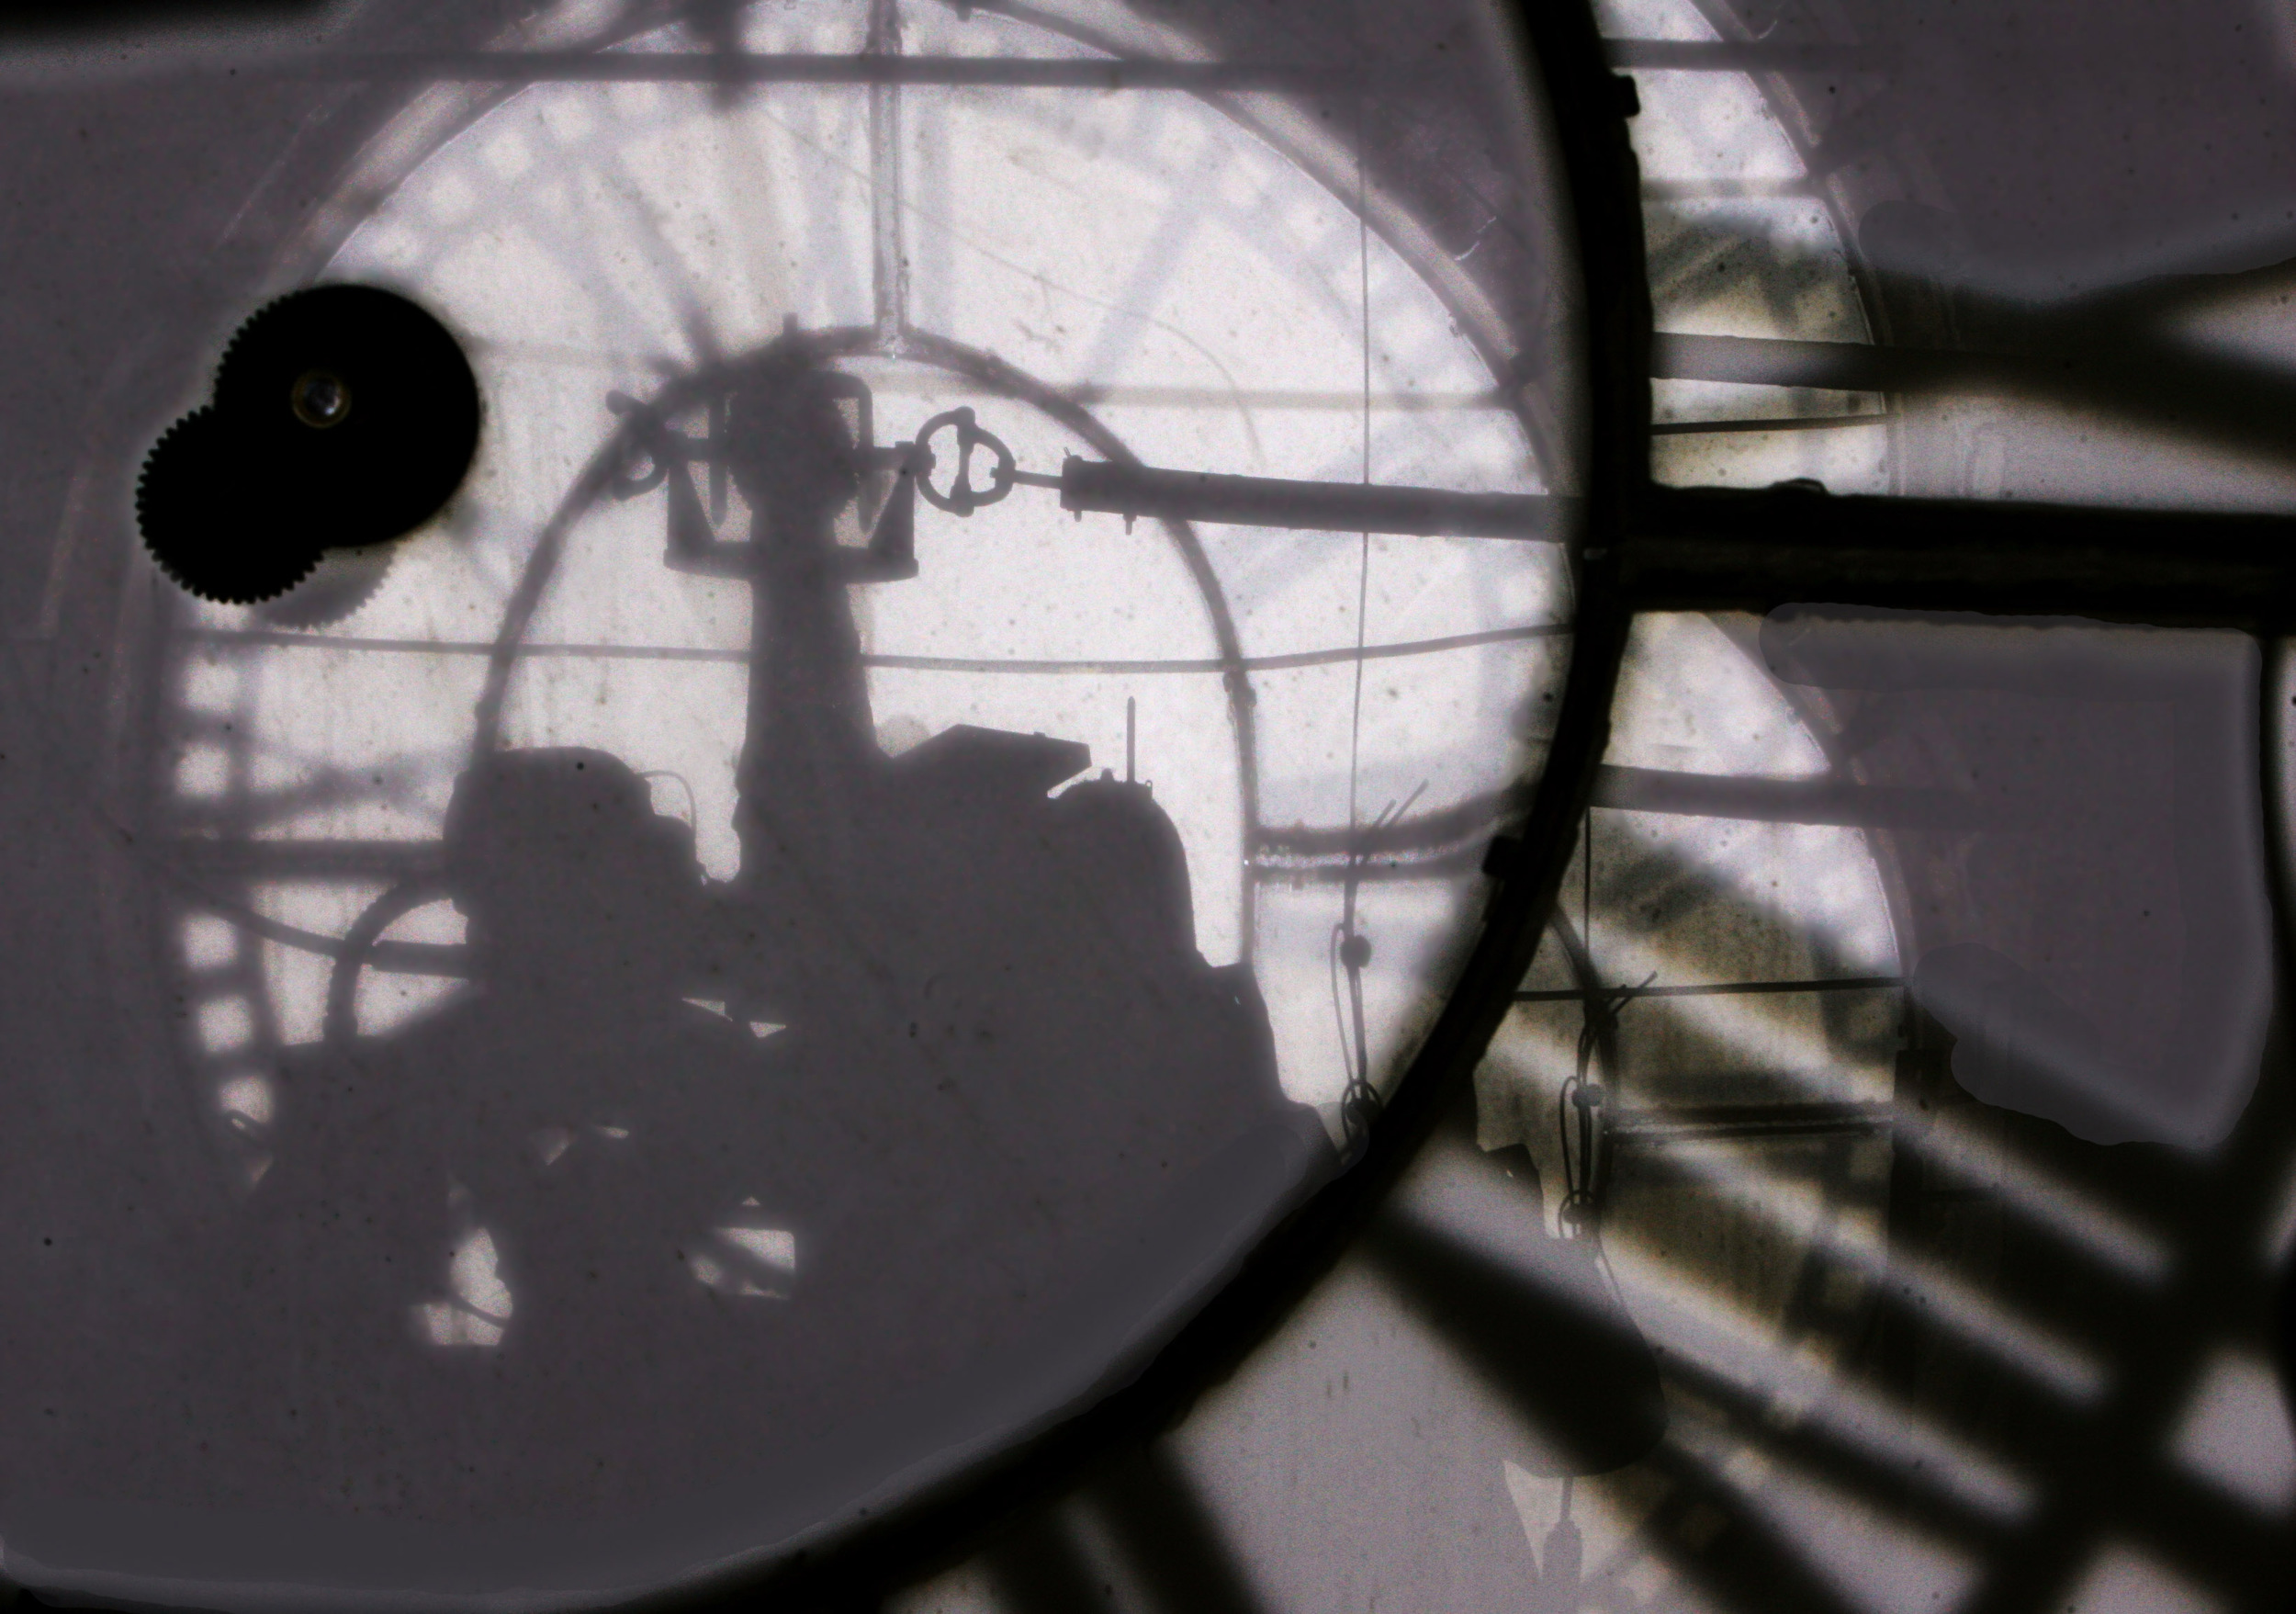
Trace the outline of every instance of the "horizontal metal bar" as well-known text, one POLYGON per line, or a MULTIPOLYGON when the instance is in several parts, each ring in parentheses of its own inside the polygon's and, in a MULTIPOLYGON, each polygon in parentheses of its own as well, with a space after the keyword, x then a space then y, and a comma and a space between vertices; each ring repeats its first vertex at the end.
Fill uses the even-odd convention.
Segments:
POLYGON ((1610 1110, 1605 1120, 1606 1134, 1614 1144, 1716 1140, 1730 1138, 1784 1138, 1882 1133, 1893 1129, 1897 1118, 1896 1107, 1888 1101, 1825 1103, 1740 1104, 1610 1110))
MULTIPOLYGON (((1266 388, 1259 389, 1121 383, 1075 383, 1046 389, 1047 394, 1072 403, 1143 408, 1332 411, 1357 413, 1367 404, 1373 411, 1412 413, 1516 412, 1506 393, 1496 389, 1401 390, 1376 391, 1266 388)), ((960 398, 972 395, 930 378, 905 389, 915 395, 960 398)), ((880 393, 904 391, 902 378, 872 382, 880 393)))
POLYGON ((1705 774, 1605 764, 1597 770, 1591 804, 1598 807, 1753 822, 1933 830, 2031 827, 2015 806, 1975 793, 1930 788, 1864 785, 1826 777, 1780 779, 1705 774))
POLYGON ((286 75, 335 79, 415 79, 432 82, 508 83, 664 83, 706 85, 790 85, 831 87, 877 85, 1217 91, 1347 87, 1380 79, 1429 75, 1430 70, 1355 62, 1197 62, 1148 58, 1042 58, 725 51, 432 51, 344 53, 266 63, 267 71, 286 75))
POLYGON ((1255 858, 1296 859, 1339 864, 1386 854, 1425 854, 1459 848, 1464 842, 1486 843, 1502 819, 1519 818, 1530 804, 1531 787, 1519 784, 1499 791, 1475 795, 1430 810, 1355 826, 1257 825, 1247 835, 1248 854, 1255 858))
POLYGON ((1650 429, 1653 436, 1814 431, 1887 425, 1895 416, 1887 411, 1871 411, 1863 412, 1776 418, 1708 420, 1654 423, 1650 429))
POLYGON ((200 876, 229 875, 259 880, 395 881, 436 873, 443 865, 443 851, 439 841, 332 839, 236 839, 178 837, 165 843, 163 854, 172 865, 200 876))
MULTIPOLYGON (((1342 412, 1357 416, 1367 403, 1373 411, 1414 413, 1516 412, 1507 394, 1496 389, 1363 390, 1359 389, 1259 388, 1129 382, 1075 382, 1041 388, 1041 397, 1078 405, 1190 410, 1342 412)), ((687 367, 677 356, 659 350, 468 338, 466 345, 521 364, 594 370, 619 376, 636 368, 666 377, 682 376, 687 367)), ((881 370, 868 377, 874 394, 959 402, 978 396, 973 386, 940 371, 881 370)), ((1023 473, 1014 480, 1033 482, 1044 480, 1034 473, 1023 473)))
POLYGON ((1481 872, 1484 857, 1483 848, 1438 852, 1419 858, 1369 858, 1357 863, 1289 863, 1251 859, 1245 864, 1247 877, 1257 886, 1300 889, 1349 885, 1384 885, 1447 882, 1481 872))
MULTIPOLYGON (((1319 649, 1232 659, 1041 660, 910 656, 869 651, 860 658, 864 666, 885 670, 997 674, 1065 674, 1143 675, 1250 673, 1407 658, 1495 645, 1570 637, 1570 624, 1533 624, 1428 639, 1319 649)), ((183 637, 197 642, 229 646, 364 653, 492 657, 498 649, 491 641, 353 638, 278 630, 190 629, 183 637)), ((599 644, 536 643, 516 646, 518 658, 652 660, 716 664, 748 664, 749 650, 599 644)))
POLYGON ((1587 989, 1583 988, 1520 991, 1514 996, 1517 1003, 1536 1002, 1604 1000, 1631 995, 1632 999, 1812 993, 1874 990, 1902 987, 1902 976, 1860 976, 1801 980, 1741 982, 1698 985, 1587 989))
POLYGON ((1795 601, 2012 613, 2070 614, 2135 622, 2254 627, 2285 620, 2296 595, 2296 516, 2085 507, 2019 502, 1831 494, 1788 485, 1766 490, 1654 488, 1644 491, 1630 514, 1630 534, 1612 557, 1623 597, 1635 609, 1767 609, 1795 601))
POLYGON ((1715 200, 1795 199, 1818 195, 1821 182, 1807 175, 1791 178, 1750 179, 1702 178, 1698 179, 1645 179, 1641 193, 1646 201, 1669 203, 1715 200))
MULTIPOLYGON (((1175 90, 1331 89, 1442 76, 1457 70, 1449 63, 1373 62, 1192 61, 1131 57, 1043 58, 917 54, 540 50, 523 51, 349 52, 278 60, 253 69, 287 76, 525 84, 549 82, 868 86, 872 85, 1175 90)), ((1890 54, 1873 46, 1723 41, 1613 40, 1607 48, 1613 65, 1624 68, 1737 73, 1860 71, 1887 66, 1890 54)))
POLYGON ((2034 382, 2061 386, 2081 367, 2075 359, 2045 360, 1968 351, 1889 346, 1863 344, 1657 332, 1652 338, 1650 371, 1652 378, 1848 391, 1978 391, 2015 388, 2029 371, 2034 382))
POLYGON ((1062 474, 1062 508, 1071 511, 1322 532, 1491 537, 1559 541, 1561 501, 1547 495, 1474 493, 1377 484, 1305 481, 1135 467, 1089 461, 1072 456, 1065 460, 1062 474))

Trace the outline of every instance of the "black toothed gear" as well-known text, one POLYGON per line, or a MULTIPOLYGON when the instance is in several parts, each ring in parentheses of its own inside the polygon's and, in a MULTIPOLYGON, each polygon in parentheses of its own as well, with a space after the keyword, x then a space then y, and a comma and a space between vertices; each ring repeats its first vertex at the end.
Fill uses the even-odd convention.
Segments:
POLYGON ((254 604, 283 594, 310 573, 320 559, 319 547, 272 514, 268 501, 250 494, 261 477, 242 439, 213 410, 203 409, 183 418, 166 432, 146 457, 136 492, 139 525, 148 549, 163 571, 189 593, 220 604, 254 604))
POLYGON ((145 542, 164 570, 188 592, 213 600, 242 604, 275 599, 320 568, 319 593, 274 609, 276 620, 307 626, 348 614, 373 593, 388 564, 387 544, 432 518, 460 484, 475 454, 481 415, 477 382, 457 342, 435 318, 403 297, 371 287, 333 285, 292 294, 264 306, 241 327, 218 367, 214 403, 173 426, 149 456, 137 503, 145 542))
POLYGON ((327 548, 365 547, 400 536, 433 516, 459 486, 478 446, 480 409, 477 381, 456 339, 433 316, 402 296, 367 286, 331 285, 295 293, 269 303, 248 320, 227 348, 218 373, 214 405, 271 463, 282 503, 307 511, 316 544, 327 548))

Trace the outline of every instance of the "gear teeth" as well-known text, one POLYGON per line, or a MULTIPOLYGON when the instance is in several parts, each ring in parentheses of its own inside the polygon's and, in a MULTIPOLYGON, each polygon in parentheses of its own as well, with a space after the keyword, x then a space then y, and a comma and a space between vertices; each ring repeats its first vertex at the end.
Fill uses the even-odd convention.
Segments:
POLYGON ((231 367, 234 358, 243 354, 251 331, 256 329, 272 311, 287 302, 291 293, 266 301, 241 321, 222 350, 217 365, 217 374, 220 375, 231 367))
POLYGON ((260 581, 244 580, 231 585, 204 584, 188 581, 174 570, 163 566, 171 577, 188 592, 219 604, 245 606, 258 605, 276 599, 300 585, 317 567, 318 557, 305 554, 291 563, 298 568, 290 577, 285 566, 260 581))
POLYGON ((224 604, 253 604, 283 594, 308 576, 318 561, 317 551, 243 546, 237 549, 210 542, 211 528, 223 510, 244 500, 229 500, 221 482, 232 465, 234 443, 220 419, 208 408, 185 416, 164 432, 144 460, 138 480, 136 501, 139 528, 148 553, 167 576, 192 595, 224 604))
POLYGON ((379 545, 359 549, 326 551, 297 583, 290 597, 276 600, 263 606, 258 615, 267 623, 292 628, 315 628, 338 623, 360 611, 379 592, 393 569, 395 545, 379 545))
POLYGON ((270 299, 242 322, 217 362, 211 401, 167 429, 147 456, 137 487, 138 521, 147 547, 168 576, 195 595, 221 603, 259 604, 312 580, 313 586, 264 615, 284 626, 314 626, 355 612, 380 588, 391 557, 381 548, 430 520, 461 484, 477 449, 483 407, 474 375, 454 334, 418 304, 382 288, 332 282, 270 299), (348 389, 349 410, 321 421, 302 412, 300 389, 310 376, 325 376, 348 389))
POLYGON ((238 373, 248 363, 248 356, 264 337, 269 327, 276 323, 284 310, 291 317, 293 305, 319 288, 282 294, 264 303, 242 320, 222 350, 214 371, 213 389, 217 404, 222 404, 238 373))
POLYGON ((214 413, 211 408, 202 407, 178 419, 166 428, 144 457, 138 476, 135 501, 140 521, 144 517, 152 499, 154 465, 185 437, 210 430, 214 413))

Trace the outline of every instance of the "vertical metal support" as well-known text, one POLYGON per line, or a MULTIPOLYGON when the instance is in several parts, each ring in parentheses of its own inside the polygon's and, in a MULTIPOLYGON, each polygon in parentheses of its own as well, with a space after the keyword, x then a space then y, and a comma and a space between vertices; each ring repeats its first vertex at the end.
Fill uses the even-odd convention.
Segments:
MULTIPOLYGON (((1904 1041, 1896 1057, 1892 1100, 1895 1108, 1885 1216, 1886 1248, 1892 1291, 1903 1293, 1899 1270, 1923 1246, 1926 1231, 1926 1202, 1931 1186, 1920 1146, 1932 1123, 1935 1106, 1947 1080, 1952 1040, 1907 992, 1903 1004, 1904 1041)), ((1884 1383, 1896 1394, 1911 1398, 1919 1380, 1923 1338, 1917 1308, 1908 1305, 1897 1315, 1885 1308, 1881 1315, 1876 1366, 1884 1383)))
MULTIPOLYGON (((876 348, 885 354, 899 354, 907 330, 908 267, 903 243, 902 215, 904 204, 901 154, 900 87, 892 82, 878 82, 869 88, 872 222, 873 324, 876 348)), ((872 0, 864 55, 895 58, 902 53, 899 0, 872 0)))
MULTIPOLYGON (((728 499, 730 460, 722 449, 711 456, 708 469, 708 515, 713 525, 725 520, 728 499)), ((726 401, 724 392, 713 391, 708 403, 707 431, 710 443, 720 446, 725 442, 728 424, 726 401)))

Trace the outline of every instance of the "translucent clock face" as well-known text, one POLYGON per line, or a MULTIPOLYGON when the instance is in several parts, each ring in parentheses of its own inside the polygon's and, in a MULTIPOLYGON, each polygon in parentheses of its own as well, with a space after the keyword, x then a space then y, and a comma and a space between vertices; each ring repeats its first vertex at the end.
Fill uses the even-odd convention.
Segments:
MULTIPOLYGON (((753 626, 748 589, 663 565, 664 502, 586 498, 581 471, 615 436, 611 395, 641 397, 764 347, 790 322, 834 335, 838 368, 869 387, 879 442, 906 441, 930 416, 968 405, 1030 470, 1056 473, 1066 455, 1273 477, 1536 492, 1548 472, 1489 365, 1509 334, 1357 221, 1345 147, 1184 97, 940 88, 902 90, 894 157, 873 158, 869 90, 746 88, 732 107, 692 86, 633 84, 531 87, 416 154, 384 136, 370 200, 313 274, 402 288, 467 334, 489 401, 488 435, 469 488, 353 615, 312 632, 234 638, 266 615, 195 610, 186 704, 251 702, 253 784, 274 790, 331 765, 369 772, 364 798, 248 825, 253 839, 429 837, 471 745, 600 745, 646 772, 692 826, 703 867, 720 879, 738 869, 733 807, 753 626), (895 232, 906 265, 882 288, 872 262, 877 230, 895 232)), ((917 578, 853 593, 879 743, 895 753, 959 722, 1043 732, 1088 744, 1094 762, 1153 783, 1189 855, 1198 945, 1210 962, 1253 961, 1271 995, 1287 1089, 1306 1102, 1335 1100, 1348 1064, 1329 1014, 1325 937, 1343 901, 1328 870, 1349 820, 1451 808, 1507 789, 1536 770, 1544 712, 1567 653, 1568 583, 1557 547, 1467 539, 1379 537, 1070 517, 1050 491, 1025 488, 975 516, 922 515, 917 578)), ((1382 913, 1369 987, 1376 1059, 1390 1062, 1442 993, 1441 954, 1478 878, 1460 869, 1357 895, 1382 913)), ((907 48, 1041 58, 1078 53, 1062 36, 984 16, 961 25, 936 9, 911 20, 907 48)), ((854 49, 862 11, 823 6, 752 15, 747 44, 758 51, 854 49)), ((308 884, 264 892, 283 923, 336 914, 376 892, 308 884)), ((275 954, 282 1013, 314 1012, 319 954, 275 954)), ((703 491, 717 526, 738 536, 749 515, 723 476, 703 491)), ((231 764, 202 752, 183 794, 231 764)), ((678 49, 674 32, 631 41, 628 50, 678 49)), ((374 1008, 415 999, 393 983, 374 1008)))
MULTIPOLYGON (((208 1520, 201 1567, 146 1541, 150 1576, 368 1590, 625 1592, 774 1558, 940 1484, 1124 1382, 1291 1206, 1345 1166, 1448 994, 1485 900, 1484 850, 1528 801, 1570 652, 1568 552, 1559 541, 1376 535, 1063 510, 1064 464, 1528 497, 1570 491, 1569 332, 1556 308, 1508 304, 1426 231, 1407 176, 1358 159, 1362 90, 1105 88, 1053 72, 1122 52, 1198 62, 1211 47, 1090 7, 1033 19, 826 0, 675 25, 561 12, 483 45, 543 63, 522 84, 410 80, 212 322, 204 363, 265 296, 327 282, 384 287, 436 315, 470 356, 485 410, 474 468, 436 520, 386 549, 338 553, 296 591, 254 607, 207 604, 158 579, 126 638, 149 717, 105 736, 106 766, 150 846, 175 1067, 221 1213, 182 1353, 205 1470, 256 1512, 208 1520), (320 1521, 291 1548, 250 1519, 285 1510, 320 1521)), ((1559 265, 1536 150, 1499 151, 1511 251, 1559 265)), ((27 1551, 62 1563, 121 1496, 56 1502, 27 1551)))
MULTIPOLYGON (((602 1608, 692 1593, 910 1609, 2278 1608, 2296 1477, 2283 1386, 2296 1192, 2273 1022, 2280 800, 2257 768, 2291 686, 2260 630, 2275 539, 2201 513, 2283 507, 2283 52, 2238 0, 2008 0, 1941 30, 1904 0, 347 0, 185 22, 118 6, 0 35, 0 280, 12 293, 0 480, 0 1578, 52 1600, 230 1609, 602 1608), (455 494, 401 538, 353 548, 429 478, 182 457, 246 400, 340 449, 392 392, 287 340, 327 305, 383 307, 422 340, 359 361, 470 372, 430 435, 478 447, 455 494), (1600 448, 1580 368, 1643 358, 1620 278, 1648 270, 1651 484, 1600 448), (284 576, 282 531, 327 559, 260 604, 217 604, 149 516, 193 513, 244 577, 284 576)), ((1639 409, 1641 377, 1606 367, 1595 397, 1639 409)))

